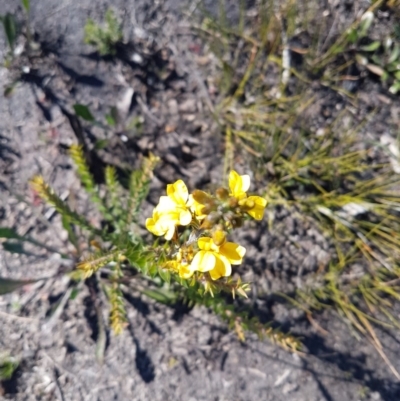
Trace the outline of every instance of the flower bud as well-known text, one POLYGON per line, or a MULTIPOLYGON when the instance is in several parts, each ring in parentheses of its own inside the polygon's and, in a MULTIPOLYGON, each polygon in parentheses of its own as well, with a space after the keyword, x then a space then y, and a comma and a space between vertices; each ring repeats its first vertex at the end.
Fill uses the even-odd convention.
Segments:
POLYGON ((213 232, 212 239, 215 245, 219 246, 223 244, 226 240, 226 235, 224 231, 219 227, 213 232))
POLYGON ((239 201, 239 205, 242 211, 248 211, 255 207, 255 203, 253 200, 246 198, 239 201))
POLYGON ((204 219, 204 220, 201 225, 200 228, 203 229, 211 229, 213 227, 213 223, 207 219, 204 219))
POLYGON ((221 217, 219 213, 215 212, 211 212, 205 219, 203 222, 201 227, 205 229, 213 228, 220 218, 221 217))
POLYGON ((241 205, 241 209, 247 212, 249 210, 253 209, 253 208, 255 205, 254 201, 250 199, 241 199, 245 201, 244 202, 240 201, 239 202, 240 207, 241 205))
POLYGON ((227 203, 229 208, 234 208, 238 205, 238 201, 237 198, 233 197, 232 197, 230 198, 229 198, 227 203))
POLYGON ((249 199, 246 202, 246 207, 248 207, 250 209, 254 208, 255 204, 255 202, 253 200, 249 199))
POLYGON ((192 195, 195 201, 199 203, 204 205, 212 200, 211 196, 205 192, 200 190, 194 190, 192 193, 192 195))
POLYGON ((224 201, 224 200, 228 199, 229 195, 229 194, 228 190, 222 187, 221 187, 216 190, 216 197, 220 200, 224 201))
POLYGON ((233 228, 237 228, 242 227, 243 223, 243 219, 240 217, 236 217, 231 220, 232 229, 233 228))
POLYGON ((209 203, 207 204, 203 207, 202 207, 200 211, 202 215, 206 215, 210 214, 213 210, 214 209, 214 205, 213 205, 209 203))

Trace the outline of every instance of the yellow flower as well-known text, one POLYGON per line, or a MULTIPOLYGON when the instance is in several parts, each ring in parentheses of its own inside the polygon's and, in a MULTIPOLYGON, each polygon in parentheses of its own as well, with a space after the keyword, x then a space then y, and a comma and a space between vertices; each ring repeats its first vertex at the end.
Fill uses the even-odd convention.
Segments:
POLYGON ((250 187, 250 179, 249 175, 239 175, 236 171, 232 170, 229 175, 229 187, 231 192, 229 196, 233 196, 238 199, 241 199, 247 196, 246 193, 250 187))
POLYGON ((267 204, 266 199, 258 196, 247 196, 247 192, 250 186, 250 177, 247 175, 239 175, 236 171, 232 170, 229 176, 229 186, 231 193, 229 194, 239 200, 239 205, 243 207, 244 211, 252 217, 257 220, 262 220, 264 214, 264 210, 267 204))
POLYGON ((187 279, 191 277, 193 273, 190 268, 190 265, 186 262, 178 262, 177 260, 174 260, 167 262, 166 267, 170 268, 177 272, 181 278, 187 279))
POLYGON ((167 196, 161 196, 159 203, 154 210, 152 218, 148 218, 146 221, 146 228, 155 235, 159 236, 163 236, 169 241, 174 235, 176 226, 180 225, 183 226, 190 224, 192 217, 190 210, 191 200, 186 186, 182 180, 179 180, 172 184, 167 185, 167 196))
POLYGON ((218 278, 230 276, 232 271, 231 264, 237 265, 241 263, 246 251, 244 247, 232 242, 225 242, 219 246, 216 245, 211 238, 203 237, 198 240, 198 245, 200 250, 194 257, 189 268, 192 274, 196 271, 204 272, 208 272, 213 280, 217 280, 218 278))
POLYGON ((191 196, 193 195, 189 195, 190 199, 191 209, 194 214, 199 221, 203 220, 207 215, 203 213, 203 210, 205 206, 197 201, 191 196))
POLYGON ((193 257, 193 250, 190 246, 190 248, 183 251, 181 247, 176 255, 176 259, 166 262, 166 267, 178 272, 180 277, 186 279, 190 278, 194 274, 190 269, 190 265, 189 263, 193 257))
POLYGON ((192 194, 189 196, 191 200, 191 209, 194 214, 199 221, 203 220, 212 209, 214 205, 213 198, 207 193, 203 191, 199 190, 194 190, 192 194))
MULTIPOLYGON (((266 199, 263 198, 258 196, 250 196, 245 199, 245 211, 252 217, 257 220, 262 220, 267 203, 266 199)), ((239 201, 239 206, 242 202, 243 201, 239 201)))

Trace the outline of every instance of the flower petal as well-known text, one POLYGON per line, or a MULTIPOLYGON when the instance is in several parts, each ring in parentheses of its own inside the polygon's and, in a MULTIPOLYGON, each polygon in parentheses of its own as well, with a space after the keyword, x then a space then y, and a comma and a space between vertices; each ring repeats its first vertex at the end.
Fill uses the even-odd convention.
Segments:
POLYGON ((147 218, 145 224, 147 230, 154 234, 155 228, 155 222, 153 218, 147 218))
POLYGON ((204 219, 207 216, 201 212, 204 207, 204 205, 200 203, 199 203, 194 199, 192 195, 189 195, 189 198, 187 204, 190 208, 193 213, 195 214, 197 219, 200 220, 204 219))
POLYGON ((226 257, 228 261, 232 264, 236 265, 242 263, 243 258, 246 252, 246 250, 244 247, 232 242, 227 242, 220 246, 220 247, 219 251, 222 256, 226 257))
POLYGON ((201 250, 209 251, 211 248, 213 244, 213 242, 211 238, 207 237, 202 237, 198 239, 198 245, 201 250))
POLYGON ((221 277, 225 277, 230 276, 232 272, 231 265, 226 257, 222 255, 215 255, 216 257, 216 261, 214 269, 210 270, 210 275, 213 280, 217 280, 221 277))
POLYGON ((171 240, 173 237, 175 233, 175 225, 172 224, 168 226, 166 231, 164 237, 166 240, 171 240))
POLYGON ((167 196, 161 196, 159 200, 159 202, 155 209, 155 212, 159 213, 163 213, 168 212, 177 208, 177 204, 171 198, 167 196))
POLYGON ((239 175, 236 171, 232 170, 230 173, 229 178, 229 187, 233 196, 238 197, 242 197, 245 192, 247 192, 250 186, 250 177, 247 175, 239 175))
POLYGON ((189 265, 185 264, 181 264, 179 267, 179 276, 182 278, 187 279, 193 276, 194 270, 191 269, 189 265))
POLYGON ((186 205, 186 203, 188 199, 188 190, 185 184, 182 180, 178 180, 173 184, 168 184, 167 187, 167 195, 178 205, 182 206, 186 205))
POLYGON ((183 226, 186 226, 190 224, 192 220, 192 215, 189 210, 184 210, 180 212, 179 217, 179 224, 183 226))
POLYGON ((215 266, 216 262, 216 258, 212 252, 208 251, 200 250, 194 257, 191 263, 190 268, 192 271, 196 271, 205 272, 212 270, 215 266))
POLYGON ((252 217, 257 220, 262 220, 264 213, 265 208, 267 204, 267 200, 263 198, 258 196, 250 196, 249 195, 248 200, 254 201, 255 205, 252 209, 248 210, 247 213, 252 217))
POLYGON ((248 175, 242 175, 240 176, 242 181, 241 184, 242 187, 241 188, 242 192, 247 192, 249 190, 250 186, 250 176, 248 175))

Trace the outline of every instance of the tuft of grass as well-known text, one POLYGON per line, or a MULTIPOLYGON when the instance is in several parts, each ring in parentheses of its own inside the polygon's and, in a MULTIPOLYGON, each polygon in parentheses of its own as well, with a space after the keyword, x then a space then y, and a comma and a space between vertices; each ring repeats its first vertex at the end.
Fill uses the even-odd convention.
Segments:
POLYGON ((95 47, 99 54, 103 56, 112 55, 116 54, 116 45, 123 40, 123 36, 121 26, 112 9, 108 9, 105 14, 104 18, 104 22, 102 26, 98 24, 90 18, 87 20, 84 30, 84 42, 95 47))
POLYGON ((19 365, 19 363, 13 358, 7 357, 3 357, 0 361, 0 381, 3 380, 7 380, 11 379, 17 369, 19 365))
MULTIPOLYGON (((303 116, 314 104, 317 98, 312 85, 343 94, 355 108, 354 96, 339 85, 350 66, 357 63, 353 45, 367 36, 375 12, 384 3, 378 0, 360 17, 334 37, 321 34, 330 30, 314 18, 318 15, 311 6, 288 0, 277 5, 271 1, 261 2, 255 13, 243 13, 239 25, 232 27, 206 15, 202 24, 194 26, 218 60, 220 100, 215 107, 215 117, 225 138, 225 154, 224 171, 231 168, 236 155, 241 154, 249 163, 258 178, 268 178, 264 192, 270 208, 285 207, 301 219, 310 221, 332 243, 334 251, 328 265, 321 267, 307 288, 299 288, 293 303, 308 313, 332 307, 360 333, 370 340, 397 378, 400 376, 387 357, 374 329, 376 325, 394 328, 400 328, 400 321, 391 311, 393 303, 399 299, 400 271, 400 196, 398 192, 400 176, 393 171, 393 162, 387 148, 372 141, 362 141, 362 131, 368 121, 355 121, 352 112, 345 109, 339 112, 331 123, 316 132, 303 116), (307 34, 309 46, 296 45, 300 33, 307 34), (302 60, 295 65, 295 55, 302 60), (363 266, 361 272, 356 269, 357 265, 363 266)), ((390 43, 388 59, 397 60, 397 45, 390 43)), ((379 47, 371 45, 363 51, 372 54, 379 47)))

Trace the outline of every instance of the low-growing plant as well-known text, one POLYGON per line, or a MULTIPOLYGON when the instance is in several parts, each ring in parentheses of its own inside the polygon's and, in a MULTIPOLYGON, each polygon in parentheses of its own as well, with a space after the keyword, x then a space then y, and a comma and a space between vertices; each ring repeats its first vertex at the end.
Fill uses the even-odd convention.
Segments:
MULTIPOLYGON (((149 188, 152 172, 159 158, 152 155, 143 159, 142 167, 130 174, 128 191, 118 181, 115 168, 107 166, 105 170, 105 191, 103 196, 91 173, 81 147, 73 144, 70 149, 70 154, 76 166, 82 185, 100 214, 103 222, 102 226, 94 226, 84 216, 73 210, 57 195, 41 176, 34 177, 31 182, 32 188, 37 195, 61 214, 64 228, 68 231, 70 241, 74 246, 79 260, 70 275, 75 284, 71 288, 77 289, 83 281, 91 285, 100 279, 110 305, 110 326, 117 335, 127 324, 124 295, 126 291, 136 290, 160 302, 169 304, 179 301, 190 305, 201 304, 210 308, 224 319, 237 333, 240 339, 244 340, 244 331, 250 330, 277 343, 286 348, 295 351, 301 348, 297 339, 261 322, 242 306, 240 312, 228 299, 238 295, 245 298, 250 285, 244 282, 232 271, 232 267, 241 263, 247 251, 244 247, 227 239, 232 230, 242 229, 248 219, 262 220, 267 201, 263 197, 248 194, 251 178, 247 175, 240 175, 232 170, 229 175, 229 188, 219 187, 214 194, 195 189, 191 194, 181 179, 167 186, 167 195, 161 197, 151 216, 146 221, 146 229, 158 237, 155 241, 146 241, 139 228, 138 217, 149 188), (82 230, 81 234, 77 235, 76 228, 82 230), (132 277, 132 269, 137 273, 132 277)), ((0 279, 0 288, 3 283, 3 293, 10 292, 30 282, 0 279)), ((4 237, 21 243, 25 240, 40 246, 33 239, 20 237, 12 230, 4 228, 0 232, 4 237)))
POLYGON ((19 364, 16 359, 12 358, 8 356, 1 356, 0 359, 0 384, 2 380, 7 380, 11 379, 14 373, 17 369, 19 365, 19 364))
POLYGON ((122 41, 123 37, 121 26, 112 9, 108 9, 105 14, 105 20, 102 27, 93 20, 89 18, 86 22, 84 29, 84 42, 95 47, 99 54, 103 56, 110 55, 114 55, 116 51, 116 44, 122 41))
POLYGON ((13 56, 14 52, 15 43, 17 38, 17 23, 15 18, 13 14, 8 13, 4 15, 0 15, 0 21, 3 27, 6 39, 9 50, 4 63, 5 66, 8 67, 10 63, 13 56))
POLYGON ((371 41, 363 44, 363 39, 366 39, 370 30, 374 17, 372 12, 369 11, 364 14, 358 27, 354 27, 348 31, 348 39, 353 46, 356 52, 356 60, 359 65, 368 69, 369 71, 378 76, 385 85, 389 85, 388 89, 390 93, 395 94, 400 91, 400 48, 399 39, 394 32, 383 39, 371 41))

